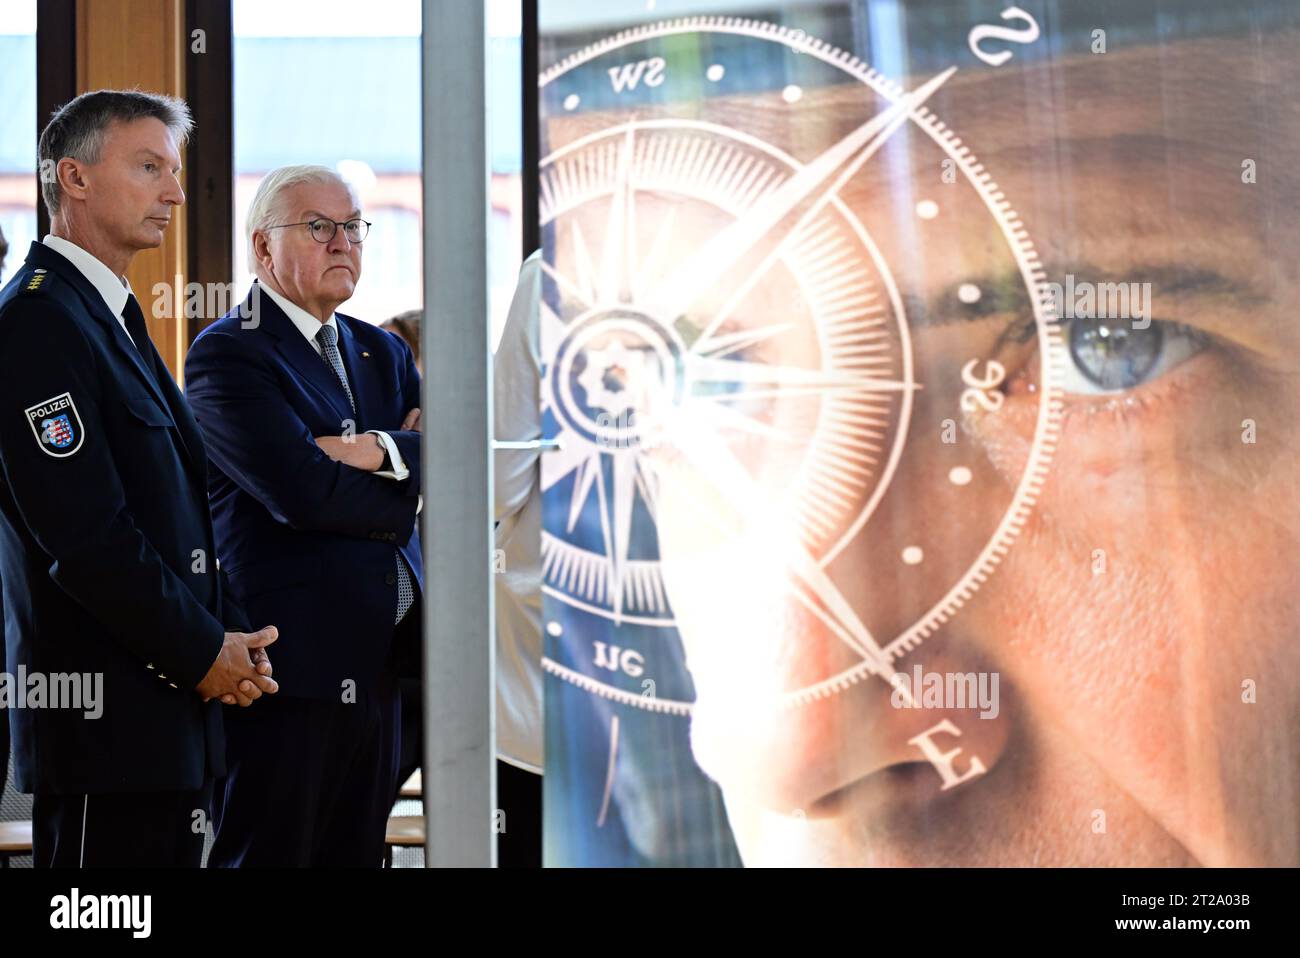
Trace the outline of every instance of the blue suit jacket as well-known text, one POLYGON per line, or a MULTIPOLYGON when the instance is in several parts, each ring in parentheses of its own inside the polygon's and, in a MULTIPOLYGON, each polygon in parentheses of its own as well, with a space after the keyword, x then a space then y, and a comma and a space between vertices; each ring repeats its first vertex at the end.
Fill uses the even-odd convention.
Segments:
POLYGON ((280 639, 269 649, 281 695, 338 699, 347 680, 363 690, 373 688, 389 654, 397 602, 395 547, 400 549, 422 591, 423 569, 416 514, 420 483, 420 433, 398 431, 407 412, 420 404, 419 376, 409 347, 395 335, 338 313, 339 347, 357 407, 355 415, 335 374, 287 316, 255 283, 243 305, 207 328, 193 343, 185 364, 186 393, 204 436, 210 461, 208 486, 219 555, 234 592, 257 627, 276 625, 280 639), (398 482, 333 461, 316 445, 313 437, 344 434, 350 423, 358 436, 368 429, 386 430, 395 440, 411 475, 398 482))
POLYGON ((183 398, 150 342, 141 343, 148 364, 90 282, 63 255, 34 242, 24 265, 0 294, 0 562, 8 669, 39 673, 102 674, 102 717, 91 721, 78 709, 30 708, 10 710, 18 788, 24 791, 61 794, 195 789, 206 775, 225 774, 220 703, 203 703, 194 690, 221 651, 224 630, 247 630, 247 619, 227 598, 214 558, 214 534, 205 494, 207 463, 202 438, 183 398), (55 416, 66 419, 57 436, 38 427, 55 416))

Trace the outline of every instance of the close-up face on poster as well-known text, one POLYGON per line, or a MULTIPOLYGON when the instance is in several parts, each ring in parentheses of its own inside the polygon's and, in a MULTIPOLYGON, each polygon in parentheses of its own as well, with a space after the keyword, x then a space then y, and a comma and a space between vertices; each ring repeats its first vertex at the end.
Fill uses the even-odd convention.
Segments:
POLYGON ((587 21, 540 4, 541 411, 545 438, 559 445, 542 457, 546 865, 1300 866, 1300 486, 1300 327, 1294 317, 1300 282, 1300 7, 1289 0, 1071 0, 600 4, 587 21))

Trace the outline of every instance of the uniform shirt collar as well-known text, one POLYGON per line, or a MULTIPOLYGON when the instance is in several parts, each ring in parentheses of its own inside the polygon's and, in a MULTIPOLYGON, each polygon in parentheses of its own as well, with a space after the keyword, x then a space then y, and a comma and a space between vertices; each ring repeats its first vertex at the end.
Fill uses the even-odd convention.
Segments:
POLYGON ((112 314, 120 319, 128 297, 132 292, 126 279, 115 275, 103 262, 79 246, 63 238, 51 234, 44 237, 43 244, 63 256, 76 267, 100 295, 112 314))
MULTIPOLYGON (((268 296, 281 309, 300 332, 319 352, 320 347, 316 338, 323 324, 317 318, 268 286, 259 282, 260 291, 268 296)), ((338 341, 338 325, 333 312, 324 323, 335 329, 335 341, 338 341)))

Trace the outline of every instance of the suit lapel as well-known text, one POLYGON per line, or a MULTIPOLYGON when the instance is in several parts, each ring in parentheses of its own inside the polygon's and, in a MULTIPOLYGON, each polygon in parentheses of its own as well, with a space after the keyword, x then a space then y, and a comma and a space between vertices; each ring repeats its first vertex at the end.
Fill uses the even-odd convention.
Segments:
POLYGON ((166 409, 165 399, 152 373, 146 366, 142 355, 135 347, 118 317, 113 315, 99 293, 80 271, 60 254, 39 243, 34 243, 28 259, 29 263, 55 271, 79 293, 93 318, 101 325, 121 358, 133 369, 135 374, 157 402, 166 409))
POLYGON ((60 254, 41 243, 34 243, 28 258, 28 263, 54 271, 78 292, 92 317, 100 324, 119 355, 134 372, 136 377, 160 406, 169 411, 176 426, 177 443, 188 464, 200 474, 201 481, 206 482, 206 459, 196 425, 186 403, 179 401, 179 393, 151 340, 143 344, 144 353, 136 348, 118 317, 113 315, 101 295, 79 270, 60 254), (146 364, 144 354, 148 354, 158 370, 157 377, 146 364))
POLYGON ((270 296, 263 296, 255 282, 246 305, 251 310, 257 303, 257 309, 250 314, 259 317, 259 325, 277 339, 276 350, 300 376, 307 380, 338 415, 340 420, 353 419, 354 415, 341 382, 321 356, 270 296))

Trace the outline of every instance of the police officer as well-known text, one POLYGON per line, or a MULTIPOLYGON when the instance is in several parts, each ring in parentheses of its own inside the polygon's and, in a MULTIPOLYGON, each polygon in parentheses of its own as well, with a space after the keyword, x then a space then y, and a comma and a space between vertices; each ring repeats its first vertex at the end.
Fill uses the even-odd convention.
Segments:
POLYGON ((272 626, 252 634, 240 609, 225 597, 205 494, 206 456, 193 416, 148 337, 142 310, 123 277, 138 250, 157 247, 175 209, 182 203, 179 150, 192 126, 187 106, 177 99, 140 92, 100 91, 79 96, 56 112, 40 137, 41 190, 51 218, 51 235, 32 245, 25 262, 0 294, 0 577, 6 593, 5 641, 10 672, 27 675, 9 708, 17 787, 33 798, 34 859, 37 866, 199 866, 213 780, 224 772, 222 719, 218 701, 245 706, 277 688, 265 649, 277 636, 272 626), (60 701, 50 688, 94 690, 98 702, 60 701))

